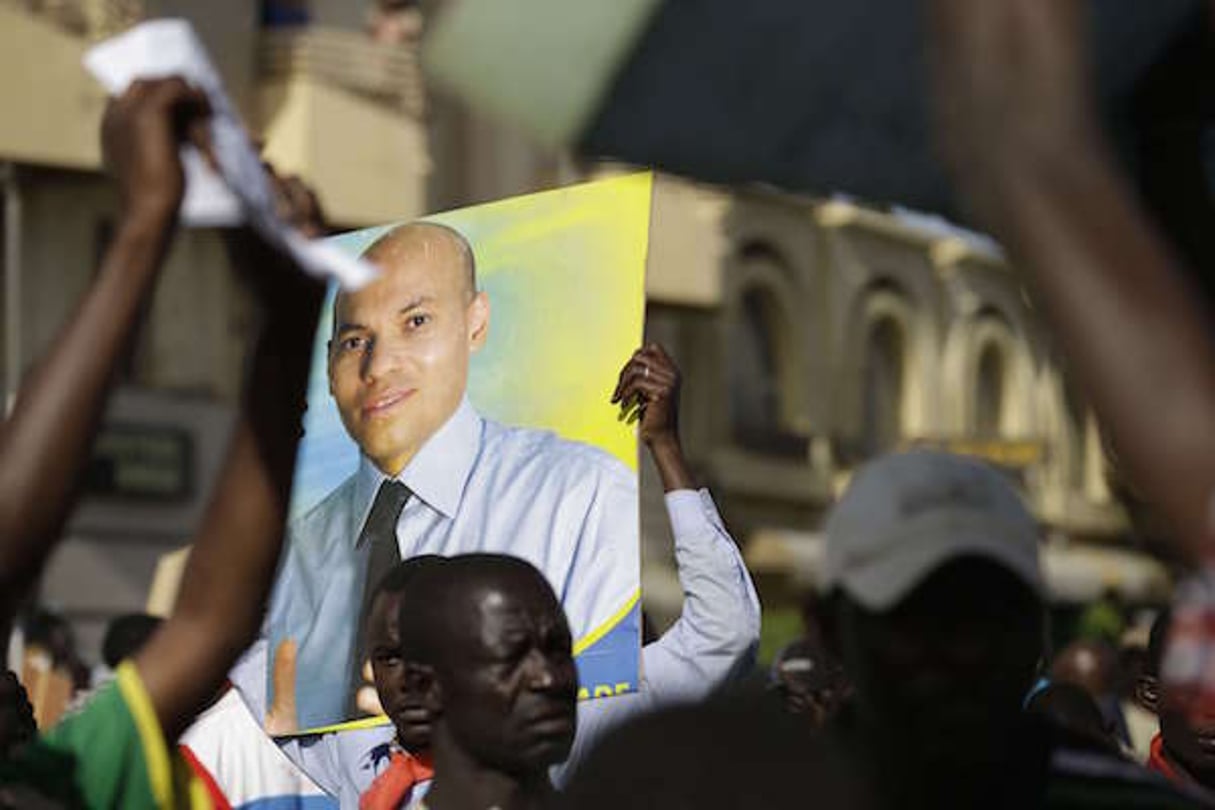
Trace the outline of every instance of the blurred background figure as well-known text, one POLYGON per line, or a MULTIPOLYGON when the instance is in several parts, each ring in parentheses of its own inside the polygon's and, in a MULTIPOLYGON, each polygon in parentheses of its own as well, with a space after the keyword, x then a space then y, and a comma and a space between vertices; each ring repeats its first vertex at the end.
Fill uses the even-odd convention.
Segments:
POLYGON ((70 625, 64 618, 44 609, 36 609, 24 623, 24 648, 21 673, 21 678, 33 707, 34 716, 40 729, 50 728, 61 718, 78 690, 87 689, 90 680, 89 669, 81 660, 77 652, 74 634, 70 625))
POLYGON ((25 622, 24 633, 27 655, 42 655, 48 658, 52 667, 66 672, 71 677, 74 688, 80 688, 88 684, 88 669, 79 656, 74 632, 69 622, 63 617, 47 609, 36 609, 25 622))
POLYGON ((771 688, 780 695, 787 710, 792 714, 804 717, 815 728, 821 728, 833 718, 852 695, 852 687, 839 661, 820 644, 807 639, 801 639, 786 646, 777 656, 771 668, 771 688))
POLYGON ((1159 719, 1159 732, 1151 742, 1150 754, 1147 764, 1149 768, 1180 784, 1197 785, 1208 791, 1215 791, 1215 717, 1201 718, 1189 718, 1184 710, 1170 700, 1170 687, 1161 677, 1161 667, 1172 616, 1171 610, 1163 610, 1153 623, 1144 670, 1136 685, 1136 699, 1146 708, 1156 713, 1159 719))
POLYGON ((1040 716, 1067 734, 1068 742, 1077 747, 1092 749, 1105 754, 1121 755, 1122 751, 1098 705, 1087 691, 1074 683, 1055 682, 1048 684, 1034 692, 1026 707, 1029 712, 1040 716))
POLYGON ((122 660, 132 655, 141 648, 163 622, 162 618, 144 613, 132 613, 115 618, 108 626, 102 644, 102 663, 111 670, 115 669, 122 660))
POLYGON ((1129 748, 1130 739, 1121 705, 1121 692, 1126 679, 1121 670, 1119 658, 1113 647, 1103 640, 1077 640, 1069 644, 1056 655, 1050 668, 1050 680, 1056 684, 1070 684, 1079 687, 1091 698, 1101 715, 1104 732, 1129 748))
POLYGON ((1148 668, 1150 629, 1160 611, 1144 611, 1137 615, 1134 621, 1124 634, 1119 647, 1120 667, 1125 680, 1121 693, 1121 709, 1126 722, 1131 748, 1137 761, 1146 762, 1150 754, 1151 742, 1158 732, 1158 720, 1154 711, 1139 699, 1138 687, 1148 668))
POLYGON ((850 483, 828 521, 824 587, 833 603, 828 636, 856 687, 851 710, 840 714, 827 733, 854 756, 884 805, 892 807, 997 807, 1064 806, 1082 793, 1097 805, 1129 807, 1140 801, 1188 804, 1181 795, 1159 788, 1144 769, 1121 759, 1114 744, 1102 745, 1106 726, 1087 695, 1052 692, 1040 696, 1038 712, 1022 709, 1044 649, 1045 593, 1040 564, 1036 523, 1002 475, 978 461, 939 453, 917 451, 885 456, 867 465, 850 483))

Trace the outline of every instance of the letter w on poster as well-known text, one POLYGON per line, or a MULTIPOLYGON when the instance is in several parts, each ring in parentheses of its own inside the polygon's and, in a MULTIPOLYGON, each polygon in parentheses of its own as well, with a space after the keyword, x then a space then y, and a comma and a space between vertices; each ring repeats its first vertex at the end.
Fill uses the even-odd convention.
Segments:
POLYGON ((337 248, 375 263, 382 276, 366 287, 327 302, 318 331, 285 554, 266 622, 268 731, 286 734, 381 721, 366 656, 378 617, 365 592, 393 562, 377 561, 369 516, 382 482, 394 477, 410 491, 394 527, 399 556, 493 552, 522 556, 542 570, 561 601, 571 625, 582 698, 595 699, 637 689, 640 651, 640 571, 636 432, 609 402, 620 369, 641 340, 652 177, 639 173, 428 217, 462 236, 474 257, 479 304, 468 286, 469 269, 451 231, 415 223, 382 226, 334 238, 337 248))

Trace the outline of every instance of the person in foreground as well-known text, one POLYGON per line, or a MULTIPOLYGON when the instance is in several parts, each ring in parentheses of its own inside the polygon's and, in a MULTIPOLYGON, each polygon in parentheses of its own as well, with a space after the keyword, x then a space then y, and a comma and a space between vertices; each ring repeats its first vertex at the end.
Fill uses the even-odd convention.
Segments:
POLYGON ((717 694, 703 703, 665 708, 637 717, 607 736, 590 754, 559 798, 559 806, 571 810, 736 810, 741 807, 768 810, 798 810, 802 808, 875 809, 869 789, 852 762, 832 741, 815 732, 805 715, 793 714, 770 694, 752 692, 717 694))
MULTIPOLYGON (((1172 683, 1169 696, 1199 723, 1215 713, 1215 684, 1208 677, 1215 659, 1215 370, 1212 301, 1198 292, 1186 264, 1206 253, 1174 228, 1170 240, 1120 166, 1098 113, 1089 47, 1090 7, 1078 0, 935 0, 927 6, 929 47, 942 147, 964 200, 1024 272, 1074 375, 1090 400, 1117 456, 1119 474, 1131 491, 1168 525, 1162 535, 1196 570, 1176 588, 1172 641, 1162 667, 1162 678, 1172 683)), ((1152 121, 1165 138, 1199 165, 1206 119, 1193 129, 1187 112, 1152 121)), ((1200 190, 1169 201, 1173 210, 1208 232, 1209 184, 1197 166, 1182 179, 1200 190)), ((1205 94, 1191 92, 1188 73, 1173 79, 1172 95, 1205 106, 1205 94)))
POLYGON ((980 461, 940 453, 913 452, 882 457, 861 469, 828 519, 821 586, 831 602, 827 635, 855 686, 853 702, 827 730, 857 761, 887 807, 1193 806, 1194 798, 1174 790, 1141 767, 1112 756, 1071 747, 1043 717, 1022 710, 1044 650, 1044 585, 1039 568, 1037 525, 1004 477, 980 461))
POLYGON ((471 810, 489 807, 518 810, 550 806, 555 795, 548 768, 566 759, 575 735, 577 676, 572 655, 572 638, 561 606, 544 576, 526 561, 504 555, 477 554, 435 559, 415 572, 399 601, 400 652, 414 691, 421 696, 420 704, 433 718, 430 737, 435 776, 431 790, 415 804, 441 810, 471 810))
MULTIPOLYGON (((231 237, 234 259, 247 274, 263 315, 248 380, 226 459, 189 560, 174 613, 133 657, 119 665, 115 682, 41 738, 16 750, 0 767, 5 800, 20 804, 38 799, 70 806, 139 808, 211 804, 204 786, 193 780, 168 746, 217 692, 234 660, 256 634, 280 550, 308 366, 307 353, 299 350, 315 326, 324 290, 245 231, 231 237)), ((5 504, 0 532, 0 574, 7 619, 25 585, 35 580, 67 516, 112 377, 169 243, 185 185, 178 153, 186 128, 206 115, 204 98, 178 78, 136 83, 108 107, 103 124, 103 145, 120 184, 123 213, 116 237, 85 300, 23 392, 0 437, 0 494, 5 504)))
POLYGON ((1089 49, 1090 7, 1078 0, 935 0, 926 7, 940 140, 958 188, 981 224, 1000 240, 1027 278, 1068 362, 1117 450, 1120 472, 1171 525, 1171 539, 1191 560, 1209 560, 1215 548, 1215 348, 1211 304, 1188 283, 1178 246, 1168 241, 1118 164, 1098 113, 1089 49))

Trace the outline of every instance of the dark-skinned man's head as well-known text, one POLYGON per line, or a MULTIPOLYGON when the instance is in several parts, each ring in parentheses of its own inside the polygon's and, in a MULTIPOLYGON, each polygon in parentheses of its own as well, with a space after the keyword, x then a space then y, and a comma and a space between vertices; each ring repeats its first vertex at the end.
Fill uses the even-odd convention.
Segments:
POLYGON ((519 777, 547 778, 547 768, 566 759, 574 737, 577 676, 572 656, 572 639, 564 613, 550 585, 540 572, 522 559, 497 554, 470 554, 447 558, 418 572, 401 594, 399 609, 400 650, 410 687, 424 695, 423 704, 433 715, 431 748, 441 769, 444 756, 519 777))
POLYGON ((433 714, 427 705, 425 692, 417 682, 417 671, 408 665, 401 653, 401 641, 399 629, 399 614, 402 594, 417 575, 435 565, 442 564, 443 558, 436 555, 419 555, 402 561, 380 580, 368 612, 366 636, 376 691, 383 711, 394 724, 398 743, 411 753, 418 754, 429 749, 433 714))
POLYGON ((1189 716, 1189 706, 1182 705, 1169 693, 1161 674, 1171 620, 1171 610, 1165 609, 1155 618, 1150 632, 1147 657, 1143 672, 1135 686, 1135 700, 1158 715, 1164 756, 1199 783, 1211 789, 1215 789, 1215 717, 1189 716))
POLYGON ((828 635, 853 683, 856 718, 871 750, 921 772, 986 772, 1000 761, 1020 721, 1022 701, 1032 683, 1042 648, 1044 622, 1035 522, 1001 475, 981 462, 945 454, 919 451, 882 457, 860 470, 827 521, 823 587, 831 596, 828 635))

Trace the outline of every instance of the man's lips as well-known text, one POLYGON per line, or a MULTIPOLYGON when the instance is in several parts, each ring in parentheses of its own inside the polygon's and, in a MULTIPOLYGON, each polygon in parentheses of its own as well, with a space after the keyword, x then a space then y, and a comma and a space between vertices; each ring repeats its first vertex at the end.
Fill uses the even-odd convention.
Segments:
POLYGON ((413 395, 417 389, 392 389, 376 396, 365 403, 361 408, 362 414, 366 417, 376 417, 389 411, 413 395))
POLYGON ((530 714, 524 724, 542 733, 560 733, 573 728, 575 712, 570 708, 562 706, 543 709, 530 714))
POLYGON ((433 719, 432 713, 428 709, 414 705, 396 706, 391 712, 392 716, 398 718, 407 723, 412 724, 430 724, 433 719))

